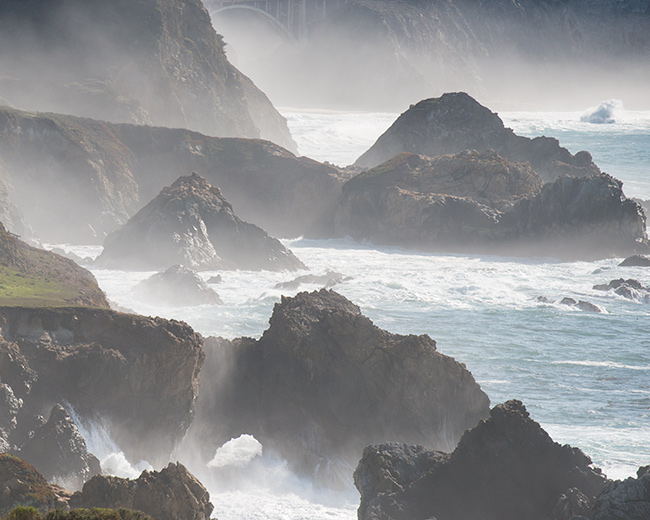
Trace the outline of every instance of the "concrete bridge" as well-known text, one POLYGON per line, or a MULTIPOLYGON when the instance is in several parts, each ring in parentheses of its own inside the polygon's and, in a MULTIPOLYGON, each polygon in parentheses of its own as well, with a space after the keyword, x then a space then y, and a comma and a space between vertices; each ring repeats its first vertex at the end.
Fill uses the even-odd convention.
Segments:
POLYGON ((203 0, 204 5, 212 16, 231 10, 246 11, 250 14, 264 20, 281 34, 289 38, 299 40, 308 36, 310 25, 324 18, 328 12, 345 3, 348 0, 245 0, 241 1, 233 0, 203 0))

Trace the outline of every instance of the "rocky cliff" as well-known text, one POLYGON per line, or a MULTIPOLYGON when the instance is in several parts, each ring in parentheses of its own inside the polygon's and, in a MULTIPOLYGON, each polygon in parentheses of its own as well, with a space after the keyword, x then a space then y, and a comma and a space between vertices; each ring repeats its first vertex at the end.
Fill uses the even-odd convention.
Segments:
POLYGON ((386 132, 379 137, 375 144, 356 161, 356 165, 363 168, 372 168, 403 152, 432 156, 457 153, 467 150, 487 151, 492 150, 512 162, 528 162, 544 182, 552 181, 561 175, 583 176, 601 173, 588 152, 580 152, 574 155, 560 145, 556 139, 545 137, 530 138, 518 136, 510 129, 505 127, 499 116, 480 104, 465 92, 444 94, 440 97, 421 101, 402 114, 386 132))
POLYGON ((82 0, 67 0, 44 4, 38 1, 11 0, 2 3, 0 14, 1 53, 0 67, 10 72, 0 80, 0 94, 15 106, 30 110, 49 110, 111 121, 189 128, 211 135, 270 139, 286 147, 296 149, 284 119, 273 107, 268 99, 254 84, 227 61, 222 38, 214 32, 208 13, 199 0, 114 0, 88 3, 82 0))
MULTIPOLYGON (((591 460, 578 449, 559 445, 532 419, 520 401, 510 401, 492 408, 490 417, 465 433, 452 455, 429 451, 422 447, 396 444, 374 445, 366 448, 355 474, 355 483, 362 496, 359 511, 359 520, 422 520, 434 518, 441 520, 465 520, 472 517, 487 520, 547 520, 559 503, 568 501, 567 495, 581 494, 587 504, 592 504, 607 482, 599 470, 591 467, 591 460)), ((574 513, 586 512, 573 509, 574 513)))
POLYGON ((335 168, 304 158, 298 158, 285 149, 266 141, 241 139, 216 138, 185 130, 114 124, 62 115, 33 113, 0 108, 0 156, 3 161, 9 200, 18 208, 40 239, 56 243, 102 243, 106 235, 121 225, 164 187, 191 171, 196 171, 220 189, 244 220, 261 225, 274 236, 298 236, 324 227, 334 203, 340 193, 341 173, 335 168))
POLYGON ((259 341, 246 338, 233 341, 213 340, 206 345, 207 355, 206 370, 212 377, 203 379, 196 417, 189 438, 202 446, 202 458, 210 458, 221 444, 244 433, 251 434, 263 444, 266 453, 276 453, 287 459, 292 470, 328 485, 338 485, 349 481, 351 471, 368 442, 382 442, 392 439, 408 442, 420 442, 451 451, 466 428, 473 426, 488 413, 488 399, 463 365, 437 351, 435 342, 427 336, 400 336, 379 329, 352 303, 335 292, 322 290, 284 299, 275 307, 268 329, 259 341))
POLYGON ((453 155, 430 158, 403 153, 381 165, 355 177, 344 185, 335 216, 335 231, 340 236, 349 235, 357 239, 427 250, 450 250, 462 252, 488 252, 502 254, 558 256, 565 258, 590 258, 608 256, 623 256, 648 249, 644 214, 639 205, 623 195, 621 182, 605 174, 583 177, 563 176, 543 186, 540 179, 527 164, 510 162, 492 151, 480 153, 473 151, 453 155))
POLYGON ((155 270, 178 264, 195 269, 296 270, 305 266, 276 239, 269 236, 261 228, 243 221, 234 214, 232 206, 226 201, 218 187, 211 186, 206 180, 194 172, 191 176, 181 177, 170 186, 163 189, 160 194, 131 218, 126 224, 109 235, 104 242, 104 250, 96 261, 99 266, 132 270, 155 270))
MULTIPOLYGON (((101 425, 132 461, 148 460, 153 464, 165 462, 190 425, 198 392, 198 375, 204 360, 201 337, 184 323, 117 313, 109 310, 84 308, 63 309, 34 309, 2 307, 0 311, 0 326, 2 337, 0 341, 0 380, 11 388, 13 393, 22 403, 15 415, 14 425, 7 442, 20 448, 33 430, 39 431, 38 415, 47 415, 56 403, 66 403, 86 426, 101 425)), ((29 460, 37 466, 45 460, 29 460)), ((52 459, 56 454, 47 454, 52 459)))

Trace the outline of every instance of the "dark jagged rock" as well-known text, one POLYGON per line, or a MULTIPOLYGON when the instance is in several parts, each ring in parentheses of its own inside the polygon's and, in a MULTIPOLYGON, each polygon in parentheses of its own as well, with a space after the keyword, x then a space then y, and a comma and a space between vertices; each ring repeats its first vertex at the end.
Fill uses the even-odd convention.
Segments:
MULTIPOLYGON (((123 314, 107 310, 86 308, 60 309, 38 309, 1 307, 0 312, 0 326, 2 337, 0 341, 0 376, 24 402, 19 415, 17 429, 10 439, 13 445, 22 446, 32 431, 40 429, 33 419, 49 411, 56 403, 67 402, 83 423, 101 419, 103 427, 131 461, 149 460, 152 464, 165 462, 190 425, 198 392, 198 375, 204 359, 201 337, 188 326, 181 322, 123 314)), ((67 456, 52 453, 53 459, 67 456)), ((52 428, 58 428, 59 421, 54 421, 52 428)), ((45 435, 50 428, 46 425, 42 431, 45 435)))
POLYGON ((161 189, 191 171, 197 171, 215 186, 219 186, 240 217, 249 222, 260 224, 274 236, 292 237, 329 231, 331 210, 340 194, 342 175, 339 170, 304 157, 298 158, 287 150, 266 141, 210 137, 186 130, 115 124, 63 115, 24 112, 0 107, 0 154, 4 163, 9 191, 8 200, 16 206, 41 240, 53 243, 102 243, 107 234, 123 224, 145 204, 158 195, 161 189))
POLYGON ((632 255, 622 261, 619 265, 619 267, 630 267, 635 266, 646 267, 650 267, 650 257, 642 255, 632 255))
POLYGON ((69 492, 57 486, 49 484, 45 478, 34 467, 15 456, 4 453, 0 455, 0 514, 3 518, 16 506, 29 506, 34 507, 43 513, 56 508, 66 509, 71 496, 69 492))
POLYGON ((389 444, 368 446, 355 473, 355 483, 362 495, 358 516, 360 520, 423 520, 436 517, 440 520, 464 520, 478 517, 482 520, 547 520, 563 495, 581 493, 590 500, 597 497, 607 481, 599 471, 590 467, 591 460, 578 449, 556 444, 541 427, 531 419, 520 401, 510 401, 493 408, 489 418, 465 433, 453 453, 449 455, 426 451, 422 448, 389 444))
POLYGON ((174 265, 165 271, 157 273, 137 284, 134 288, 135 295, 140 300, 159 305, 190 306, 209 304, 217 305, 223 303, 216 292, 209 287, 197 273, 181 265, 174 265))
POLYGON ((582 300, 577 301, 573 298, 565 297, 560 302, 560 304, 578 308, 579 309, 588 312, 592 312, 601 313, 602 309, 596 305, 586 301, 582 300))
POLYGON ((588 497, 578 489, 572 488, 565 493, 561 494, 559 499, 550 516, 549 520, 586 520, 591 517, 591 512, 594 500, 588 497))
POLYGON ((164 188, 158 196, 138 212, 121 228, 113 232, 106 238, 103 251, 96 261, 96 265, 113 268, 149 270, 164 268, 172 264, 182 264, 194 269, 205 269, 294 270, 305 266, 276 239, 268 236, 266 232, 255 225, 244 222, 235 215, 231 206, 225 199, 219 189, 194 172, 189 176, 180 178, 169 187, 164 188))
POLYGON ((609 484, 597 498, 593 510, 592 520, 644 520, 650 517, 650 473, 641 468, 636 479, 630 478, 623 481, 616 481, 609 484))
POLYGON ((463 365, 437 352, 435 342, 427 336, 400 336, 380 329, 361 313, 358 307, 335 292, 322 290, 282 299, 275 307, 269 326, 259 341, 244 338, 232 341, 220 340, 208 342, 206 370, 214 377, 203 378, 196 418, 189 437, 203 447, 202 458, 213 457, 215 448, 245 432, 254 436, 268 453, 276 453, 287 459, 293 470, 329 485, 338 485, 347 480, 365 445, 390 439, 428 444, 444 450, 452 450, 464 430, 488 413, 488 399, 463 365))
POLYGON ((215 33, 208 13, 200 0, 112 0, 91 3, 80 0, 63 0, 45 5, 37 0, 6 0, 0 7, 0 42, 3 52, 0 63, 14 78, 14 83, 6 81, 1 85, 3 94, 15 105, 28 109, 49 110, 112 121, 189 128, 212 135, 271 139, 283 146, 295 149, 284 118, 276 111, 268 99, 251 81, 228 62, 221 37, 215 33))
POLYGON ((157 520, 209 520, 213 509, 208 491, 181 463, 171 463, 161 471, 145 471, 135 480, 104 476, 97 476, 87 481, 81 492, 74 495, 71 503, 73 507, 91 508, 95 507, 116 509, 125 508, 141 511, 157 520))
POLYGON ((455 155, 426 158, 409 154, 401 154, 381 165, 355 177, 346 183, 336 212, 335 229, 339 236, 349 235, 356 239, 428 250, 444 250, 549 256, 554 255, 567 258, 592 258, 648 250, 648 241, 645 229, 645 216, 639 206, 623 195, 620 182, 605 174, 583 177, 561 177, 543 186, 527 165, 508 161, 491 152, 466 152, 455 155))
POLYGON ((446 154, 455 154, 467 150, 487 151, 492 149, 511 162, 529 162, 532 168, 545 182, 552 181, 562 175, 581 176, 599 174, 600 170, 592 161, 589 153, 584 151, 574 155, 560 145, 555 138, 539 137, 532 139, 516 135, 511 129, 505 128, 499 116, 480 104, 466 93, 446 93, 439 98, 423 100, 401 115, 373 146, 356 161, 355 165, 365 168, 373 168, 404 152, 434 157, 446 154))
POLYGON ((277 289, 297 289, 302 284, 318 284, 323 286, 323 288, 328 289, 343 282, 352 279, 339 273, 329 271, 323 275, 306 275, 300 276, 291 281, 278 283, 275 287, 277 289))
POLYGON ((105 295, 90 272, 79 266, 73 261, 51 252, 31 247, 6 230, 0 222, 0 301, 0 305, 17 305, 36 306, 40 305, 59 306, 87 306, 108 308, 109 305, 105 295))
POLYGON ((48 421, 34 431, 23 445, 16 451, 16 455, 38 468, 41 474, 50 482, 55 482, 69 489, 80 489, 84 482, 94 476, 100 474, 101 470, 99 460, 93 455, 88 453, 85 441, 79 432, 74 422, 62 406, 58 404, 52 408, 48 421))
POLYGON ((609 282, 608 284, 598 284, 593 286, 593 289, 604 291, 614 290, 615 293, 628 299, 650 303, 650 287, 643 286, 638 280, 632 279, 627 280, 620 278, 609 282))

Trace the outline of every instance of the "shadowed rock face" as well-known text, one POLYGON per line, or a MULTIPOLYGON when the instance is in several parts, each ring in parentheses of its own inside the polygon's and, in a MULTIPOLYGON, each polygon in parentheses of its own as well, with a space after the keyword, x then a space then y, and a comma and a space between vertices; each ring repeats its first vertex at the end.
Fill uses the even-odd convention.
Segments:
POLYGON ((446 93, 439 98, 434 98, 421 101, 402 114, 371 148, 356 161, 355 165, 364 168, 372 168, 403 152, 432 156, 457 153, 467 150, 487 151, 492 150, 511 162, 529 162, 532 168, 544 182, 552 181, 561 175, 581 176, 597 174, 601 172, 592 161, 589 152, 580 152, 574 155, 560 145, 556 139, 544 137, 530 138, 518 136, 510 129, 506 128, 499 117, 465 93, 446 93))
POLYGON ((103 251, 97 260, 97 265, 114 268, 150 270, 163 268, 174 264, 182 264, 194 269, 205 269, 294 270, 305 266, 276 239, 268 236, 265 231, 254 225, 244 222, 235 215, 231 206, 224 198, 219 188, 211 186, 204 178, 194 173, 190 176, 180 178, 135 215, 121 228, 115 231, 106 238, 103 251))
POLYGON ((42 240, 57 243, 102 243, 106 235, 124 223, 164 188, 189 172, 196 171, 220 189, 244 220, 261 225, 274 236, 291 237, 327 230, 332 208, 340 194, 342 175, 337 169, 303 157, 298 158, 286 149, 266 141, 210 137, 187 130, 113 124, 70 116, 24 112, 3 107, 0 111, 0 149, 8 191, 7 200, 14 204, 42 240))
POLYGON ((110 0, 102 2, 86 2, 82 0, 65 0, 44 4, 36 0, 6 0, 0 7, 1 50, 0 65, 11 74, 0 82, 0 91, 15 106, 27 109, 48 110, 112 121, 189 128, 212 135, 269 139, 296 150, 284 119, 274 108, 268 99, 251 81, 228 62, 221 37, 214 32, 209 15, 200 0, 110 0))
POLYGON ((494 407, 489 418, 464 434, 454 452, 450 455, 427 451, 421 447, 392 444, 368 446, 355 473, 355 483, 362 495, 359 520, 423 520, 435 517, 439 520, 464 520, 478 517, 482 520, 545 520, 549 518, 560 498, 571 489, 576 489, 591 501, 601 492, 607 480, 598 470, 590 467, 591 460, 578 449, 556 444, 539 425, 531 419, 520 401, 511 401, 494 407))
POLYGON ((223 303, 216 292, 195 272, 181 265, 174 265, 165 271, 157 273, 139 283, 133 288, 136 298, 154 305, 185 306, 193 306, 207 304, 217 305, 223 303))
POLYGON ((285 298, 275 307, 269 328, 259 341, 248 339, 210 341, 205 371, 213 376, 203 379, 197 415, 189 437, 204 448, 203 456, 212 457, 215 449, 225 442, 244 433, 251 434, 262 443, 266 452, 283 455, 294 470, 331 486, 348 482, 354 465, 368 441, 379 442, 396 439, 408 442, 423 442, 444 450, 452 450, 464 430, 475 424, 488 413, 488 399, 462 364, 437 352, 435 342, 427 336, 400 336, 380 329, 361 313, 358 307, 335 292, 323 290, 313 293, 301 293, 293 298, 285 298))
POLYGON ((0 341, 0 379, 11 386, 15 394, 24 401, 17 418, 17 426, 10 439, 12 445, 22 446, 33 426, 36 415, 47 415, 56 403, 68 402, 82 422, 88 423, 98 421, 132 461, 148 460, 153 464, 167 462, 169 454, 184 435, 192 420, 198 389, 198 375, 204 360, 201 337, 184 323, 156 318, 148 318, 105 310, 84 308, 66 309, 31 309, 2 307, 0 311, 0 325, 2 337, 0 341))
POLYGON ((71 502, 72 507, 94 508, 95 507, 116 509, 123 508, 141 511, 157 520, 209 520, 213 509, 208 491, 181 463, 171 463, 161 471, 144 471, 139 478, 134 480, 105 476, 97 476, 89 480, 84 486, 81 492, 74 495, 71 502))
POLYGON ((524 163, 512 163, 492 151, 482 152, 471 151, 448 156, 429 158, 403 153, 381 165, 357 176, 345 183, 336 213, 335 226, 338 236, 350 235, 356 239, 428 250, 446 250, 508 254, 559 256, 563 258, 590 258, 606 256, 619 256, 648 249, 644 214, 639 205, 623 195, 621 182, 605 174, 582 177, 564 176, 542 186, 539 177, 524 163))
POLYGON ((637 479, 629 478, 623 481, 618 481, 610 483, 597 498, 592 512, 594 516, 588 516, 594 520, 643 520, 650 517, 650 472, 648 467, 642 467, 637 473, 637 479))

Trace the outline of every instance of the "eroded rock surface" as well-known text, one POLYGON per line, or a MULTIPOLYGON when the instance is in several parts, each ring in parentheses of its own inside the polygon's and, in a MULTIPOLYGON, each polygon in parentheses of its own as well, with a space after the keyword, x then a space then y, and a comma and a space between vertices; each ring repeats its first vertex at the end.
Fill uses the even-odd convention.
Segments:
POLYGON ((174 264, 182 264, 193 269, 203 269, 294 270, 305 266, 276 239, 271 237, 261 228, 243 221, 234 214, 232 206, 226 201, 219 189, 194 172, 189 176, 180 178, 169 187, 164 188, 159 195, 131 218, 125 225, 108 236, 104 244, 104 250, 96 261, 97 265, 112 268, 148 270, 165 268, 174 264))
POLYGON ((573 494, 573 488, 593 500, 605 486, 606 480, 600 471, 591 467, 591 460, 578 449, 559 445, 532 419, 520 401, 509 401, 493 408, 489 418, 466 432, 451 455, 428 451, 421 447, 390 444, 368 446, 355 473, 355 483, 362 496, 359 511, 359 520, 423 520, 433 518, 440 520, 465 520, 472 517, 487 520, 547 520, 563 494, 573 494))
POLYGON ((208 304, 216 305, 223 303, 217 293, 195 272, 181 265, 174 265, 163 272, 157 273, 137 284, 133 290, 137 298, 154 305, 183 306, 192 306, 208 304))
POLYGON ((377 328, 351 301, 332 291, 322 290, 286 298, 276 305, 267 330, 259 341, 244 338, 232 341, 212 340, 206 345, 208 357, 205 370, 213 376, 203 379, 197 414, 189 438, 203 447, 202 457, 210 458, 223 443, 244 433, 252 435, 263 445, 266 453, 276 453, 287 459, 293 470, 331 486, 347 482, 367 442, 383 442, 394 439, 405 442, 425 443, 450 452, 466 428, 472 427, 488 413, 488 399, 463 365, 437 351, 435 342, 427 336, 400 336, 377 328))

